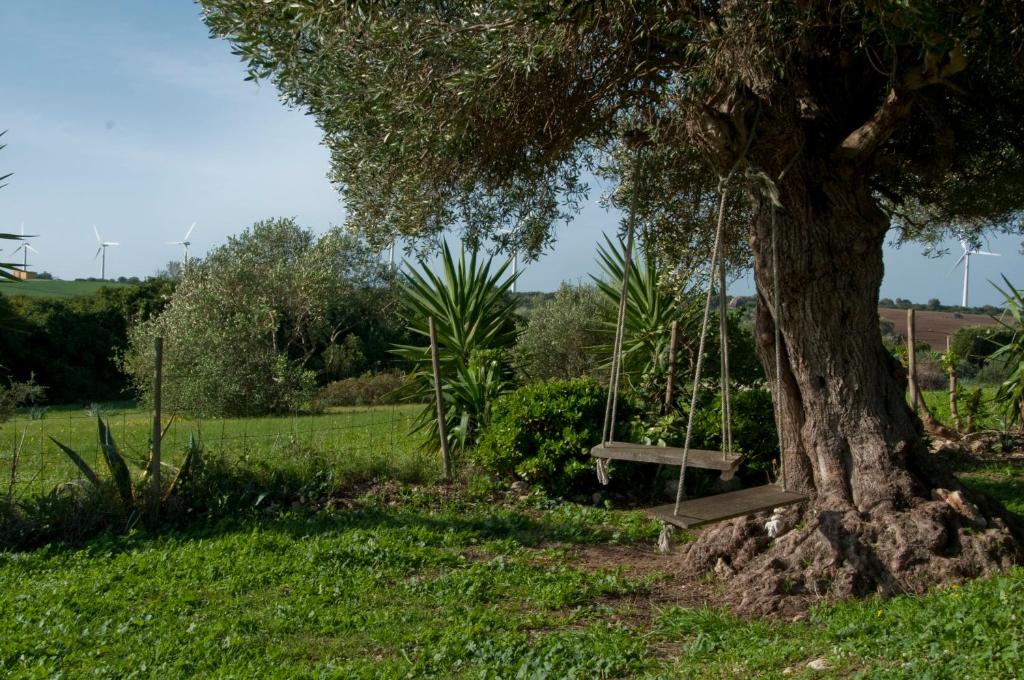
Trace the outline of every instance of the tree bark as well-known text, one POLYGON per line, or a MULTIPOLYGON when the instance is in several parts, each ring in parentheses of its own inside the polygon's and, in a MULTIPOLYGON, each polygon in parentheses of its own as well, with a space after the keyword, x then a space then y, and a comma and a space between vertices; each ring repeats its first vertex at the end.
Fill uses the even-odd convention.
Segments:
POLYGON ((886 594, 918 590, 947 579, 986 573, 1021 560, 1020 546, 998 507, 978 500, 988 520, 982 532, 947 502, 932 499, 933 488, 961 489, 954 477, 938 468, 927 450, 919 420, 906 402, 906 371, 884 348, 878 328, 877 298, 883 274, 882 246, 890 221, 875 203, 866 185, 820 162, 792 168, 780 185, 781 208, 774 212, 766 200, 759 205, 751 240, 758 288, 757 345, 768 376, 775 379, 774 323, 780 323, 782 363, 780 417, 786 448, 782 460, 789 489, 808 493, 811 502, 785 513, 786 534, 773 540, 765 534, 763 517, 742 519, 710 529, 685 550, 684 563, 736 574, 737 608, 749 614, 785 609, 793 594, 834 598, 878 592, 886 594), (780 291, 773 290, 772 258, 773 224, 778 245, 780 291), (779 295, 779 319, 773 318, 773 295, 779 295))

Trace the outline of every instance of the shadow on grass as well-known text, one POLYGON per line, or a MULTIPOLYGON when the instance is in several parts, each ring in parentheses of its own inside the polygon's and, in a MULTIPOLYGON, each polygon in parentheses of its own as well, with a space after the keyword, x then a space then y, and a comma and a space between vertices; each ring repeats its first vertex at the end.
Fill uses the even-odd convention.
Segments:
POLYGON ((453 533, 466 546, 492 541, 510 541, 525 547, 539 547, 551 544, 589 545, 608 542, 630 543, 650 538, 657 532, 638 523, 627 529, 607 511, 566 503, 553 504, 548 508, 496 503, 491 499, 475 499, 462 495, 437 503, 437 496, 427 492, 391 505, 368 495, 352 501, 352 507, 273 509, 227 506, 186 521, 170 519, 168 525, 150 531, 139 529, 128 533, 112 528, 75 541, 49 543, 36 547, 53 554, 81 551, 114 554, 131 551, 167 541, 188 542, 208 540, 236 534, 247 534, 257 530, 284 535, 295 540, 350 531, 384 531, 408 532, 411 540, 422 540, 424 532, 436 536, 439 546, 453 533))
POLYGON ((970 489, 987 495, 1003 504, 1008 511, 1018 515, 1024 516, 1024 478, 1020 477, 998 476, 979 474, 962 475, 961 481, 970 489))

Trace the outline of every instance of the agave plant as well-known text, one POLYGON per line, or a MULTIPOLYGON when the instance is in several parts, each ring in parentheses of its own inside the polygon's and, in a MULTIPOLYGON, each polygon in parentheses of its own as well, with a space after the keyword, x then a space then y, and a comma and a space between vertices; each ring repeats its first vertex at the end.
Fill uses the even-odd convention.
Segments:
POLYGON ((510 260, 493 267, 493 260, 479 261, 475 252, 467 257, 463 249, 457 261, 446 243, 441 253, 442 275, 435 274, 425 266, 405 273, 402 288, 402 314, 413 336, 421 340, 415 345, 398 345, 391 350, 411 364, 409 399, 430 404, 421 412, 414 425, 414 432, 422 433, 427 446, 439 441, 433 401, 433 377, 429 347, 428 318, 433 318, 438 344, 441 384, 449 437, 462 446, 469 444, 481 424, 486 421, 491 401, 509 388, 503 353, 515 342, 514 301, 509 292, 516 275, 506 276, 510 260))
POLYGON ((1007 329, 1013 331, 1012 337, 991 355, 992 359, 1002 358, 1011 372, 999 386, 993 402, 1004 417, 1008 425, 1012 425, 1024 423, 1024 296, 1020 290, 1015 288, 1005 276, 1002 276, 1006 289, 993 285, 1004 297, 1009 320, 1002 318, 996 320, 1007 329))
MULTIPOLYGON (((97 415, 100 447, 103 454, 103 458, 124 508, 131 521, 140 516, 146 501, 140 489, 146 486, 149 464, 146 460, 134 461, 143 471, 136 486, 133 480, 125 457, 120 451, 107 424, 97 415)), ((184 483, 194 472, 200 452, 200 448, 194 438, 190 437, 184 460, 173 476, 169 485, 161 491, 161 504, 165 503, 180 490, 184 483)), ((101 483, 100 477, 86 461, 75 451, 52 437, 49 438, 63 451, 82 473, 86 480, 95 487, 99 487, 101 483)))

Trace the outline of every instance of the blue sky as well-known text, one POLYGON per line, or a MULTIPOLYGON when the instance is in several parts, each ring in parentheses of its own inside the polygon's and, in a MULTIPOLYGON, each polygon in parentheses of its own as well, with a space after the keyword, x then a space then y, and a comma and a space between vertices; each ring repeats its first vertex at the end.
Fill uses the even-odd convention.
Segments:
MULTIPOLYGON (((3 0, 0 5, 0 129, 8 146, 0 154, 0 174, 16 172, 0 195, 0 230, 16 230, 22 221, 40 254, 29 261, 33 269, 47 270, 62 278, 98 276, 93 223, 105 239, 122 243, 108 252, 107 277, 151 274, 182 253, 164 242, 180 240, 191 221, 199 222, 192 237, 194 257, 261 218, 290 215, 317 232, 344 221, 344 208, 325 177, 329 160, 312 119, 282 106, 272 86, 244 82, 244 69, 224 41, 210 40, 196 5, 186 0, 46 0, 3 0)), ((598 207, 595 199, 573 223, 559 228, 556 248, 524 271, 519 290, 553 290, 561 280, 579 280, 595 269, 592 256, 602 231, 614 232, 619 217, 598 207)), ((960 300, 961 271, 950 272, 954 259, 929 260, 913 245, 887 251, 882 296, 955 303, 960 300)), ((999 297, 987 282, 1004 273, 1018 285, 1024 284, 1024 259, 1018 254, 1020 238, 992 239, 987 246, 1004 256, 971 258, 971 304, 998 303, 999 297)), ((750 276, 736 282, 735 292, 751 292, 750 276)))

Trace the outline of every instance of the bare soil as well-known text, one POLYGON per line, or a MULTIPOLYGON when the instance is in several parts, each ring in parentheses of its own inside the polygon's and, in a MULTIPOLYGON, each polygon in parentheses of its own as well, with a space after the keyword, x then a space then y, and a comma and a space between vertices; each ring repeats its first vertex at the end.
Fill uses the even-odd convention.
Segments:
MULTIPOLYGON (((960 328, 970 326, 992 326, 998 324, 991 316, 978 314, 955 314, 951 312, 945 312, 918 310, 915 314, 915 334, 918 341, 929 344, 934 351, 945 351, 947 337, 952 338, 960 328)), ((893 323, 897 334, 906 337, 907 333, 907 310, 901 309, 878 309, 879 316, 893 323)))

